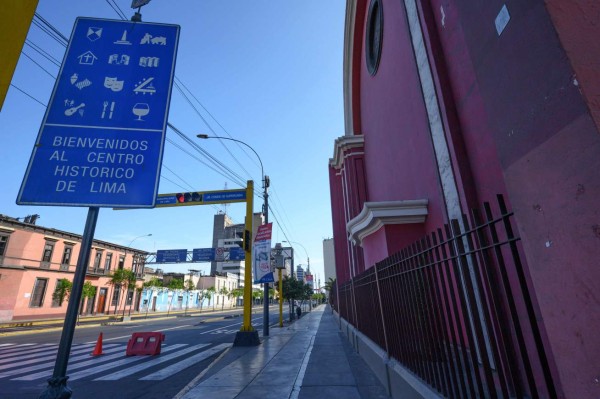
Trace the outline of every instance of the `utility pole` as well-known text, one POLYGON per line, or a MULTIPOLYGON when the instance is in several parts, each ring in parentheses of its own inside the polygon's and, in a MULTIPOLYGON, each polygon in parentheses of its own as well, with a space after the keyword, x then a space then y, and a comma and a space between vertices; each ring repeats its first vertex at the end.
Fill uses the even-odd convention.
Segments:
MULTIPOLYGON (((269 283, 264 283, 263 304, 263 336, 269 336, 269 283)), ((264 199, 263 212, 265 220, 265 224, 269 223, 268 222, 268 214, 269 210, 268 205, 268 189, 270 185, 270 181, 269 177, 265 175, 263 179, 263 185, 264 193, 263 195, 264 199)))

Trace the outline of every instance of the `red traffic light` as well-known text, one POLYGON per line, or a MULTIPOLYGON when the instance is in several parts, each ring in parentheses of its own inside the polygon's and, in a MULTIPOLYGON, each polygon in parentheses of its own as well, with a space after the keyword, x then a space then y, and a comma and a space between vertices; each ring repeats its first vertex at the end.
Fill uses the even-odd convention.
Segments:
POLYGON ((176 199, 177 203, 202 202, 202 194, 198 192, 187 192, 185 193, 177 193, 176 195, 176 199))

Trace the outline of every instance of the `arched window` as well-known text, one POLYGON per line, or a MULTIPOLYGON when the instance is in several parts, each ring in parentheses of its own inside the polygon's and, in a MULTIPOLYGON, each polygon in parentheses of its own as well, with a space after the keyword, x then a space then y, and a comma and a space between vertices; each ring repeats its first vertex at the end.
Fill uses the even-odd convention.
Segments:
POLYGON ((374 76, 377 71, 381 55, 383 31, 383 17, 382 0, 371 0, 367 18, 365 45, 366 64, 370 75, 374 76))

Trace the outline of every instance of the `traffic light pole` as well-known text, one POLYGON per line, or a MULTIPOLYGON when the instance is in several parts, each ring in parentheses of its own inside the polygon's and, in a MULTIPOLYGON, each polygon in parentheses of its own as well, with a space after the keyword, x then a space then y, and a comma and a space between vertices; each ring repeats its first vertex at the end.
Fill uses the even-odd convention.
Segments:
MULTIPOLYGON (((263 336, 269 336, 269 283, 264 283, 263 304, 263 336)), ((265 224, 269 223, 268 222, 269 209, 268 206, 268 188, 270 184, 270 180, 268 176, 264 176, 263 181, 264 195, 263 193, 264 201, 264 207, 263 211, 265 218, 265 224)))
POLYGON ((247 183, 246 194, 246 213, 244 237, 245 266, 244 283, 244 293, 243 298, 244 302, 243 321, 242 327, 237 333, 234 342, 234 346, 252 346, 259 345, 260 341, 258 337, 258 333, 251 324, 252 298, 252 232, 253 210, 253 204, 254 188, 253 181, 249 180, 247 183))

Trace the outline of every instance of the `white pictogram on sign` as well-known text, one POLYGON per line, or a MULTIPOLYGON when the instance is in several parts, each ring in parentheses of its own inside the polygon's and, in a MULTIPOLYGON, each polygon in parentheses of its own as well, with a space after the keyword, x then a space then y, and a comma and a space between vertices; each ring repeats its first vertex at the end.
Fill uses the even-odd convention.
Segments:
POLYGON ((105 77, 104 86, 104 87, 109 89, 113 91, 114 92, 118 92, 122 90, 123 89, 124 81, 120 80, 122 81, 117 80, 117 77, 105 77))
POLYGON ((150 111, 149 105, 146 103, 136 103, 133 108, 132 111, 134 115, 138 116, 138 119, 134 119, 137 121, 145 121, 140 117, 147 115, 150 111))
POLYGON ((138 83, 133 91, 137 94, 140 93, 144 94, 148 93, 151 95, 155 93, 156 91, 155 87, 152 84, 153 79, 154 81, 154 77, 150 77, 139 82, 138 83))
POLYGON ((159 63, 159 58, 157 57, 140 57, 139 64, 139 66, 146 67, 158 67, 159 63))
POLYGON ((89 79, 79 80, 78 81, 79 78, 77 73, 74 73, 70 78, 70 80, 71 84, 78 88, 80 90, 91 85, 92 83, 89 79))
POLYGON ((125 29, 120 40, 115 41, 114 44, 127 45, 131 45, 132 43, 127 40, 127 32, 125 29))
POLYGON ((86 35, 89 40, 93 42, 101 38, 103 28, 93 27, 89 27, 86 35))
POLYGON ((166 37, 160 36, 153 37, 150 33, 146 33, 143 37, 140 42, 140 44, 165 45, 166 45, 166 37))
POLYGON ((79 60, 79 64, 86 65, 93 65, 95 60, 98 58, 90 51, 87 51, 76 58, 80 59, 79 60))
POLYGON ((130 58, 131 57, 125 54, 120 55, 118 54, 113 54, 109 56, 108 64, 123 65, 129 65, 130 58))

